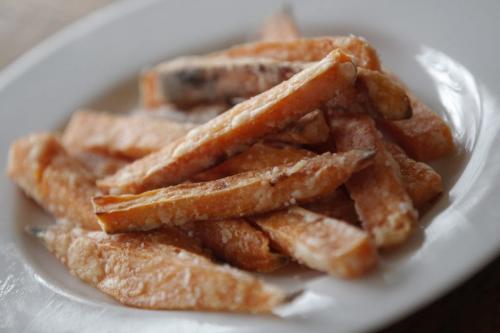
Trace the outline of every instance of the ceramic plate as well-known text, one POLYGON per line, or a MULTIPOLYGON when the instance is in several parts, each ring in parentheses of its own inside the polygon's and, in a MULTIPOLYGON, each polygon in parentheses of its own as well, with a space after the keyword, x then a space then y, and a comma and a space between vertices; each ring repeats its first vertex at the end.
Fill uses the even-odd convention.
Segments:
MULTIPOLYGON (((500 94, 498 57, 500 48, 496 34, 500 29, 496 15, 500 12, 500 2, 413 1, 407 2, 291 1, 298 20, 306 35, 353 34, 364 36, 378 49, 385 66, 399 75, 420 96, 447 120, 453 129, 458 148, 455 155, 434 165, 444 176, 447 193, 425 216, 410 243, 395 254, 384 257, 379 272, 357 281, 344 281, 311 272, 272 275, 266 279, 290 289, 304 288, 306 293, 289 306, 279 309, 277 316, 255 316, 215 313, 148 311, 124 307, 73 277, 36 241, 22 232, 25 225, 50 223, 51 219, 22 195, 4 175, 1 180, 0 203, 0 330, 49 332, 78 331, 158 332, 163 331, 190 332, 244 332, 257 331, 292 332, 305 331, 330 332, 365 331, 380 328, 430 302, 471 275, 496 256, 500 249, 500 115, 497 98, 500 94)), ((248 39, 264 17, 280 7, 283 1, 211 1, 169 1, 150 0, 118 2, 80 21, 38 46, 0 74, 0 163, 5 167, 8 145, 14 139, 32 132, 58 129, 75 109, 102 101, 101 106, 124 108, 133 96, 123 83, 149 64, 178 55, 212 50, 248 39), (120 103, 111 106, 106 92, 117 88, 120 103)))

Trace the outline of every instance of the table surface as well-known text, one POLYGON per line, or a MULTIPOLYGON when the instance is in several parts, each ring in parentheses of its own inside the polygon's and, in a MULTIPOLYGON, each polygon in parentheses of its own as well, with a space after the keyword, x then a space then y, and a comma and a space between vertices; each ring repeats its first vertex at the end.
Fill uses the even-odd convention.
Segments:
MULTIPOLYGON (((381 331, 387 333, 414 332, 475 332, 479 333, 500 332, 500 257, 468 281, 438 300, 410 316, 381 331)), ((0 70, 6 66, 40 41, 78 18, 111 2, 112 0, 5 0, 0 0, 0 70)))

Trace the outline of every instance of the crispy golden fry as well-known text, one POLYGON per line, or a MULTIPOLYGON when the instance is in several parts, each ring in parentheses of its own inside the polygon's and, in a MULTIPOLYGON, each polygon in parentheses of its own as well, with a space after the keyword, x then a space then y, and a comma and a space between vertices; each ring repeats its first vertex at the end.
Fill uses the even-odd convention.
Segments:
POLYGON ((194 176, 192 180, 201 181, 208 181, 230 176, 240 173, 262 169, 290 163, 296 163, 303 159, 317 156, 313 152, 291 146, 275 146, 267 144, 257 143, 252 146, 247 150, 237 155, 230 158, 213 168, 194 176))
POLYGON ((351 36, 336 36, 332 37, 305 38, 288 41, 262 41, 235 46, 228 49, 210 54, 210 56, 219 57, 239 58, 244 57, 263 58, 261 57, 282 61, 294 61, 311 62, 320 60, 335 49, 339 49, 352 57, 356 65, 373 70, 380 70, 380 62, 375 50, 367 41, 362 38, 351 36))
POLYGON ((252 144, 266 135, 277 132, 306 114, 316 109, 322 104, 352 86, 356 76, 356 69, 347 56, 339 51, 334 51, 319 62, 307 68, 290 79, 261 94, 241 103, 207 123, 196 128, 158 152, 151 154, 124 167, 114 175, 97 182, 101 188, 112 193, 137 193, 166 185, 179 183, 193 175, 213 165, 223 156, 231 156, 244 149, 242 145, 252 144))
POLYGON ((408 157, 404 151, 398 146, 390 142, 386 142, 386 147, 398 164, 400 169, 403 182, 408 193, 412 200, 415 207, 419 209, 425 208, 426 204, 439 195, 443 190, 442 177, 428 165, 422 162, 418 162, 408 157))
POLYGON ((52 226, 45 230, 35 229, 34 233, 69 269, 72 274, 125 304, 131 306, 150 309, 230 311, 262 313, 270 311, 286 299, 284 292, 245 273, 227 266, 217 265, 193 248, 192 241, 171 230, 167 232, 163 230, 147 233, 134 233, 109 236, 102 232, 91 232, 80 229, 68 230, 60 226, 52 226))
POLYGON ((398 166, 386 148, 380 134, 376 129, 373 119, 365 115, 351 115, 353 116, 332 117, 330 121, 332 133, 338 151, 348 151, 352 149, 372 149, 377 151, 373 165, 353 175, 346 184, 350 194, 354 201, 357 211, 365 229, 371 233, 378 247, 388 247, 400 244, 407 239, 417 218, 417 214, 403 184, 398 166))
POLYGON ((135 195, 109 196, 94 197, 94 207, 103 231, 110 233, 153 229, 163 225, 179 225, 191 221, 199 221, 240 217, 267 212, 285 207, 291 204, 309 202, 334 190, 343 183, 355 172, 369 165, 374 153, 368 150, 354 150, 341 154, 328 153, 294 163, 240 174, 208 182, 183 184, 150 191, 135 195))
POLYGON ((277 61, 271 59, 239 58, 234 59, 207 57, 182 57, 159 65, 149 71, 143 80, 156 80, 156 90, 145 90, 143 94, 154 93, 162 95, 155 97, 147 97, 146 100, 156 99, 184 107, 189 107, 195 105, 230 101, 234 98, 248 98, 256 95, 271 88, 304 69, 305 65, 301 63, 277 61))
POLYGON ((214 255, 235 266, 241 268, 248 270, 262 272, 271 272, 285 265, 288 261, 287 257, 272 251, 269 244, 269 239, 262 231, 258 230, 251 225, 244 219, 230 219, 224 220, 188 223, 180 226, 182 230, 186 231, 189 236, 198 239, 203 245, 211 250, 214 255))
POLYGON ((190 130, 197 126, 194 124, 173 122, 165 120, 155 120, 143 115, 122 116, 109 114, 102 112, 82 111, 74 114, 71 119, 63 134, 63 144, 71 150, 81 150, 96 153, 120 157, 133 158, 139 158, 158 150, 169 143, 184 135, 190 130))
POLYGON ((59 219, 70 225, 77 225, 87 229, 99 229, 90 198, 100 193, 95 184, 95 177, 77 160, 69 156, 56 137, 51 134, 35 134, 16 141, 10 148, 8 166, 8 174, 26 194, 32 198, 46 210, 59 219))
POLYGON ((356 225, 361 224, 355 209, 354 203, 345 189, 341 187, 325 197, 311 203, 302 206, 313 212, 327 216, 336 219, 348 222, 348 223, 356 225))
POLYGON ((350 278, 358 277, 375 267, 377 263, 377 254, 375 246, 367 233, 347 223, 315 213, 296 206, 287 210, 275 212, 250 218, 266 232, 281 251, 295 258, 300 262, 312 268, 332 274, 350 278))
POLYGON ((411 93, 407 92, 413 111, 413 115, 410 119, 393 121, 380 120, 380 124, 403 149, 412 157, 420 161, 431 161, 448 155, 454 151, 454 145, 451 131, 447 124, 435 113, 430 110, 424 103, 411 93))
POLYGON ((383 115, 383 119, 392 120, 406 119, 412 117, 412 109, 404 87, 387 75, 378 71, 368 70, 360 67, 358 70, 358 75, 357 84, 361 86, 367 93, 371 102, 379 114, 383 115))
POLYGON ((286 8, 282 10, 275 13, 271 16, 267 18, 262 26, 260 33, 260 39, 264 41, 281 41, 292 40, 300 38, 300 33, 297 25, 293 17, 289 8, 286 8))

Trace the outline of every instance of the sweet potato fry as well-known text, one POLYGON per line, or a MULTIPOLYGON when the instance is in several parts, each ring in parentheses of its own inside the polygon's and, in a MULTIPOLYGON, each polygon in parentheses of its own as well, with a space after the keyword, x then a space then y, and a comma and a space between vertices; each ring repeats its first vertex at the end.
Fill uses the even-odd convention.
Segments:
MULTIPOLYGON (((280 243, 280 229, 274 230, 272 223, 268 228, 258 222, 259 226, 282 248, 288 249, 284 252, 312 268, 333 272, 337 270, 339 275, 346 277, 353 277, 362 273, 376 263, 375 252, 371 253, 367 252, 356 268, 347 267, 343 272, 338 266, 348 266, 345 262, 357 262, 361 259, 358 252, 354 251, 347 252, 339 258, 337 252, 332 252, 331 247, 335 248, 336 244, 339 248, 346 249, 349 237, 351 237, 351 245, 359 243, 359 237, 351 236, 365 233, 357 229, 351 234, 343 232, 347 227, 342 226, 343 222, 335 220, 313 213, 308 214, 306 209, 291 208, 272 215, 287 225, 288 237, 285 244, 280 243), (322 257, 320 263, 325 266, 318 266, 317 262, 301 256, 296 257, 294 252, 290 248, 301 248, 310 249, 306 238, 311 236, 313 232, 322 235, 328 235, 330 241, 322 243, 322 257), (308 226, 311 222, 311 215, 315 220, 330 221, 323 223, 316 223, 316 227, 308 226), (328 223, 335 224, 329 227, 328 223), (324 257, 329 262, 324 262, 324 257), (289 220, 294 222, 287 224, 289 220), (341 232, 338 236, 335 232, 341 232)), ((239 173, 278 165, 289 162, 297 162, 303 159, 314 155, 312 152, 294 147, 283 147, 279 148, 261 144, 256 144, 248 150, 226 161, 210 171, 205 172, 205 179, 214 179, 239 173)), ((321 203, 312 203, 317 210, 326 210, 333 215, 343 218, 349 218, 349 221, 357 221, 357 216, 352 201, 344 190, 339 189, 321 199, 321 203)), ((212 225, 213 221, 209 223, 197 223, 198 226, 212 225)), ((261 221, 261 218, 250 218, 254 221, 261 221)))
MULTIPOLYGON (((123 117, 93 112, 81 112, 72 117, 70 128, 66 130, 70 137, 68 141, 74 149, 76 147, 91 150, 114 152, 119 152, 118 155, 127 155, 136 156, 130 152, 143 152, 153 149, 160 145, 163 137, 175 134, 167 132, 173 124, 174 131, 177 124, 161 120, 148 120, 144 115, 140 121, 135 117, 123 117), (101 131, 107 124, 113 134, 109 135, 101 131), (91 138, 95 135, 100 135, 102 139, 87 142, 87 138, 91 138), (127 136, 137 138, 128 142, 118 139, 127 136), (165 124, 162 132, 160 126, 150 125, 149 122, 157 122, 157 125, 165 124), (145 128, 150 129, 144 134, 146 138, 142 138, 142 132, 145 128), (96 129, 100 132, 93 133, 96 129), (140 125, 146 123, 145 127, 140 125), (153 136, 157 134, 157 139, 153 136)), ((217 256, 234 265, 248 270, 266 272, 272 271, 282 266, 287 262, 287 258, 270 250, 268 237, 250 225, 246 220, 235 220, 219 221, 203 224, 193 224, 191 228, 183 228, 193 234, 208 248, 214 252, 217 256)), ((99 176, 109 175, 109 169, 119 165, 125 165, 122 160, 106 155, 102 156, 90 153, 79 153, 75 156, 87 165, 99 176)))
POLYGON ((189 107, 195 105, 230 101, 234 98, 249 98, 269 89, 289 78, 305 68, 305 64, 293 62, 276 61, 271 59, 239 58, 232 59, 200 56, 202 57, 182 57, 161 64, 150 70, 144 80, 157 80, 155 90, 147 90, 143 93, 153 93, 160 94, 157 99, 183 107, 189 107))
POLYGON ((137 193, 167 185, 179 183, 193 175, 213 165, 223 156, 231 156, 244 149, 242 145, 248 145, 269 134, 277 132, 306 114, 316 109, 322 104, 352 86, 356 76, 356 70, 348 56, 337 50, 328 55, 321 61, 307 68, 286 81, 263 93, 241 103, 207 123, 192 130, 186 135, 156 153, 151 154, 124 167, 114 175, 103 179, 97 183, 103 190, 115 193, 137 193))
POLYGON ((149 117, 141 115, 123 116, 109 114, 102 112, 82 111, 74 114, 64 132, 63 137, 63 141, 64 145, 72 150, 81 150, 96 153, 120 157, 133 158, 139 158, 158 150, 169 143, 184 135, 190 130, 197 126, 194 124, 173 122, 165 120, 154 120, 149 117))
MULTIPOLYGON (((99 178, 112 174, 129 161, 125 160, 143 157, 150 153, 158 151, 173 140, 186 134, 197 125, 186 123, 178 123, 162 119, 153 118, 143 115, 132 116, 114 115, 102 112, 82 111, 73 115, 64 132, 63 141, 66 147, 77 157, 81 157, 82 162, 95 171, 99 178)), ((323 113, 318 110, 306 115, 280 133, 268 136, 264 140, 296 144, 310 145, 325 142, 329 135, 329 128, 323 113)))
POLYGON ((130 162, 130 161, 123 158, 116 157, 105 154, 99 154, 85 151, 81 151, 72 149, 68 149, 68 147, 65 147, 67 151, 71 152, 70 156, 74 158, 84 165, 88 170, 92 172, 96 179, 100 179, 113 174, 130 162))
POLYGON ((160 83, 158 79, 157 73, 153 70, 144 70, 140 76, 139 85, 140 105, 147 110, 155 110, 165 105, 166 102, 161 91, 160 83))
MULTIPOLYGON (((155 74, 158 88, 149 92, 161 94, 157 99, 183 106, 234 100, 236 98, 248 98, 269 89, 310 65, 312 63, 294 62, 284 62, 263 58, 182 57, 159 65, 148 74, 148 81, 155 74)), ((358 67, 359 74, 356 84, 356 88, 333 99, 329 104, 351 110, 356 103, 370 103, 374 106, 374 110, 386 119, 394 120, 410 118, 411 114, 411 108, 405 89, 393 78, 383 73, 358 67)))
POLYGON ((135 233, 109 236, 102 232, 91 232, 80 229, 68 230, 60 226, 52 226, 45 230, 36 228, 31 230, 69 269, 72 274, 126 305, 150 309, 223 311, 253 312, 258 313, 270 311, 285 300, 285 293, 276 287, 264 283, 252 276, 227 266, 218 265, 193 250, 190 240, 183 238, 172 230, 165 232, 161 230, 148 233, 135 233))
POLYGON ((269 235, 273 242, 283 252, 295 258, 300 262, 312 268, 343 277, 352 278, 360 276, 375 267, 377 263, 377 257, 376 248, 369 235, 360 229, 341 221, 311 212, 305 209, 296 206, 288 209, 250 218, 269 235))
POLYGON ((366 92, 371 102, 374 106, 378 114, 383 115, 383 119, 392 120, 406 119, 412 117, 412 109, 404 87, 387 75, 378 71, 368 70, 361 67, 358 70, 357 85, 362 87, 358 87, 366 92))
POLYGON ((183 109, 168 103, 153 109, 148 108, 143 105, 140 105, 141 109, 136 113, 142 116, 146 116, 155 120, 166 120, 181 123, 202 124, 207 122, 229 109, 231 105, 222 103, 218 104, 200 105, 187 109, 183 109))
POLYGON ((335 49, 339 49, 352 57, 356 65, 373 70, 380 70, 380 62, 375 50, 367 41, 362 38, 351 36, 335 36, 333 37, 304 38, 288 41, 262 41, 235 46, 226 50, 221 51, 210 54, 210 56, 219 57, 239 58, 243 57, 258 58, 268 58, 281 61, 294 61, 311 62, 320 60, 335 49))
POLYGON ((286 8, 282 10, 275 13, 271 16, 267 18, 261 28, 260 35, 260 39, 264 41, 281 41, 292 40, 300 38, 300 33, 297 25, 293 17, 289 8, 286 8))
POLYGON ((247 150, 237 155, 230 158, 213 168, 194 176, 192 180, 201 181, 208 181, 230 176, 240 173, 262 169, 290 163, 296 163, 303 159, 316 156, 316 154, 310 151, 290 146, 275 146, 267 144, 257 143, 252 146, 247 150))
POLYGON ((347 222, 354 225, 359 225, 359 219, 355 209, 354 203, 343 186, 330 194, 318 200, 302 206, 305 208, 315 213, 324 215, 329 217, 347 222))
POLYGON ((215 256, 237 267, 252 271, 265 272, 271 272, 283 266, 288 262, 288 258, 271 250, 268 237, 261 231, 252 226, 244 219, 229 219, 227 220, 221 220, 189 223, 179 226, 182 230, 186 231, 189 236, 197 239, 206 247, 210 249, 215 256))
POLYGON ((425 208, 426 204, 439 195, 443 190, 442 177, 428 165, 422 162, 418 162, 408 157, 404 151, 398 146, 393 143, 386 142, 386 148, 392 155, 395 160, 398 164, 400 169, 403 182, 408 193, 412 200, 415 207, 420 210, 420 209, 425 208))
POLYGON ((316 110, 306 115, 281 132, 269 136, 265 138, 265 140, 302 145, 315 145, 323 143, 327 141, 330 135, 329 127, 325 118, 324 113, 320 110, 316 110))
POLYGON ((51 134, 35 134, 16 141, 10 148, 8 165, 7 169, 8 174, 26 194, 32 198, 42 207, 60 220, 64 220, 65 224, 77 225, 87 229, 99 229, 90 198, 100 193, 95 184, 95 177, 77 160, 69 156, 56 137, 51 134))
POLYGON ((453 138, 449 127, 437 114, 433 112, 420 100, 412 94, 407 92, 411 105, 413 111, 413 115, 410 119, 394 121, 380 120, 380 124, 384 130, 388 132, 393 139, 413 158, 419 161, 429 161, 441 158, 453 152, 454 148, 453 138))
POLYGON ((365 229, 371 233, 378 247, 388 247, 399 244, 407 239, 417 218, 417 214, 403 184, 398 166, 391 155, 386 149, 380 134, 377 130, 373 120, 367 115, 353 115, 352 116, 332 117, 330 121, 332 133, 338 151, 348 151, 352 149, 372 149, 377 151, 373 165, 353 175, 346 184, 348 190, 355 203, 356 209, 365 229))
POLYGON ((354 150, 341 154, 328 153, 294 163, 240 174, 208 182, 183 184, 150 191, 135 195, 109 196, 94 197, 95 211, 103 231, 110 233, 153 229, 163 225, 180 225, 187 222, 220 219, 227 219, 262 213, 281 208, 297 203, 305 203, 331 192, 349 178, 351 174, 369 165, 374 154, 371 150, 354 150))

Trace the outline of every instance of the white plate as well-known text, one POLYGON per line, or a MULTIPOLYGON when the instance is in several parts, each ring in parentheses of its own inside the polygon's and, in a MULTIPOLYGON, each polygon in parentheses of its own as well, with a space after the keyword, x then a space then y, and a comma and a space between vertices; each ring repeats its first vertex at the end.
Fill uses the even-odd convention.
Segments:
MULTIPOLYGON (((212 313, 147 311, 123 307, 69 275, 63 267, 34 240, 21 231, 26 224, 50 223, 50 219, 18 192, 13 184, 3 176, 0 197, 0 330, 49 332, 82 331, 156 332, 174 330, 178 332, 249 331, 293 332, 306 330, 343 332, 375 329, 387 324, 434 299, 465 279, 497 255, 500 248, 500 121, 496 96, 500 95, 498 56, 500 49, 496 35, 500 28, 496 16, 500 11, 499 2, 457 4, 453 1, 432 2, 344 1, 335 2, 309 1, 292 3, 300 23, 308 34, 352 33, 365 36, 379 49, 385 65, 397 73, 436 110, 442 113, 453 127, 459 152, 437 167, 444 173, 448 192, 426 216, 411 243, 396 254, 385 258, 379 273, 362 280, 347 282, 313 273, 306 273, 296 276, 277 275, 270 280, 289 288, 304 287, 307 293, 294 304, 280 310, 280 316, 252 316, 212 313)), ((119 2, 79 22, 48 40, 20 59, 0 75, 0 162, 5 166, 8 146, 14 139, 31 132, 57 128, 74 109, 90 104, 99 94, 138 72, 144 66, 172 56, 220 47, 241 40, 258 26, 262 18, 281 5, 281 1, 253 2, 216 1, 212 2, 151 0, 119 2)))

